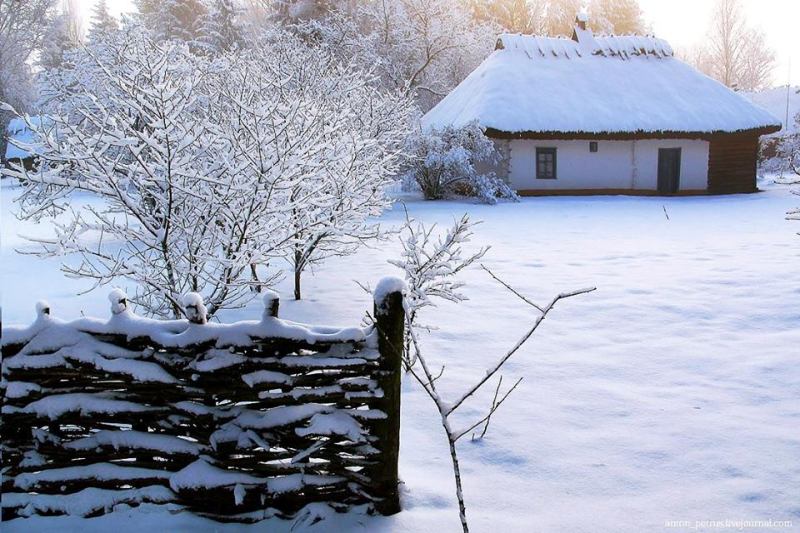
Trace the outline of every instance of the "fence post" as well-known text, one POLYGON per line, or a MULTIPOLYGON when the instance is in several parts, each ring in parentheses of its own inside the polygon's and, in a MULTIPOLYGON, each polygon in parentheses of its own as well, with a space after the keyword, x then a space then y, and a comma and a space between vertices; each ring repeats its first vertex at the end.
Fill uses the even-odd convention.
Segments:
POLYGON ((265 316, 274 318, 278 317, 280 301, 280 298, 278 293, 274 291, 267 289, 264 293, 263 299, 265 308, 265 316))
POLYGON ((384 394, 381 403, 382 409, 387 415, 387 419, 376 425, 376 432, 382 454, 374 479, 378 494, 383 498, 375 503, 376 510, 384 516, 400 512, 398 468, 400 432, 401 382, 405 315, 402 290, 404 286, 403 281, 393 278, 384 278, 377 286, 374 294, 375 298, 374 313, 378 338, 378 347, 380 355, 380 373, 379 384, 384 394))

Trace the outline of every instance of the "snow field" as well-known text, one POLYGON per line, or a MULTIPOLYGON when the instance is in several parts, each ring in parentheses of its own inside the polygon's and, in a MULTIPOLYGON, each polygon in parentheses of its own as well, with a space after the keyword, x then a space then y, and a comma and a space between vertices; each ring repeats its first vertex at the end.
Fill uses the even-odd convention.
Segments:
MULTIPOLYGON (((493 246, 482 262, 532 300, 542 302, 561 291, 595 285, 598 291, 560 303, 533 339, 505 368, 506 380, 524 376, 522 384, 494 417, 485 440, 459 443, 470 523, 474 531, 631 532, 661 530, 666 520, 767 519, 800 521, 800 447, 799 418, 800 370, 797 364, 800 328, 799 226, 784 220, 784 212, 798 203, 785 189, 771 187, 761 194, 695 198, 568 197, 534 198, 489 207, 466 202, 408 202, 409 213, 427 223, 438 222, 443 230, 465 211, 482 223, 468 247, 493 246)), ((446 442, 428 399, 411 379, 404 379, 400 464, 404 512, 389 518, 333 515, 316 526, 301 525, 313 531, 458 531, 459 525, 446 442)), ((443 394, 454 398, 514 342, 534 317, 532 310, 475 267, 465 274, 467 302, 424 310, 419 322, 440 328, 422 337, 430 364, 447 366, 439 385, 443 394)), ((3 244, 1 268, 5 323, 29 323, 35 317, 34 302, 47 298, 56 317, 109 316, 108 302, 100 292, 74 296, 88 285, 59 275, 58 263, 15 254, 13 247, 25 246, 16 233, 47 233, 47 228, 16 223, 8 216, 10 189, 3 184, 3 244)), ((306 301, 291 301, 290 279, 281 283, 281 317, 308 323, 357 324, 373 302, 352 280, 372 283, 400 272, 385 262, 398 256, 399 245, 392 243, 326 262, 305 280, 306 301)), ((94 519, 42 518, 5 524, 3 530, 131 531, 149 527, 179 531, 233 531, 264 528, 217 524, 149 505, 94 519)), ((491 400, 492 386, 463 407, 456 424, 465 425, 482 414, 491 400)), ((247 309, 221 314, 222 321, 261 318, 264 303, 254 300, 247 309)), ((397 208, 382 217, 382 224, 399 225, 405 215, 397 208)), ((289 530, 292 523, 270 520, 270 530, 289 530)))

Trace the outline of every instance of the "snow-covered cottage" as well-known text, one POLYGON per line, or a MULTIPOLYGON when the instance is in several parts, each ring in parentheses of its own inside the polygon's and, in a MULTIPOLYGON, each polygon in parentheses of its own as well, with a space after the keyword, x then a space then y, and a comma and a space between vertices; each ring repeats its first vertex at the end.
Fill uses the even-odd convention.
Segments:
POLYGON ((493 170, 521 194, 565 193, 601 193, 682 194, 749 192, 756 191, 756 165, 759 136, 780 130, 780 121, 735 92, 674 57, 670 44, 660 38, 639 36, 594 36, 586 26, 587 19, 579 14, 572 39, 509 34, 500 35, 494 52, 444 99, 423 117, 423 128, 459 127, 476 120, 496 142, 503 159, 493 170))

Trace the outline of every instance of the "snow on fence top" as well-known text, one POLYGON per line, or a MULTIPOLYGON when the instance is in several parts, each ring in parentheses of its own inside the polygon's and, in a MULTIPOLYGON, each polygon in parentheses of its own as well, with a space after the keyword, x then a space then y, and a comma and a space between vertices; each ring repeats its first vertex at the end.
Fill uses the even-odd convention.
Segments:
POLYGON ((594 36, 590 30, 576 27, 574 39, 541 37, 506 33, 499 37, 495 51, 421 120, 424 128, 460 127, 476 120, 483 128, 509 134, 574 134, 653 133, 697 136, 745 131, 767 133, 780 127, 779 121, 768 112, 674 57, 670 45, 662 39, 642 36, 594 36))
POLYGON ((265 298, 265 312, 261 320, 224 324, 205 323, 203 300, 194 294, 184 300, 190 320, 150 320, 132 314, 125 293, 115 289, 110 296, 112 316, 109 320, 83 319, 66 322, 52 317, 47 303, 38 304, 36 322, 25 328, 5 327, 2 336, 3 443, 2 520, 39 514, 74 514, 91 517, 112 510, 116 504, 173 503, 214 519, 253 521, 269 516, 291 516, 310 503, 325 502, 338 511, 353 505, 367 505, 384 515, 398 511, 397 466, 399 443, 400 364, 404 314, 401 294, 390 290, 375 302, 375 326, 368 328, 311 327, 278 319, 278 296, 270 291, 265 298))

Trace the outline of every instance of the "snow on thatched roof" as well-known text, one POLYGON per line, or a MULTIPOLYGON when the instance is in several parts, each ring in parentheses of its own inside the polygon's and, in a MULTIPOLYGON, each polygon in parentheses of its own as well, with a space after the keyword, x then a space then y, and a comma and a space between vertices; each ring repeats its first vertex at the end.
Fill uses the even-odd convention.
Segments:
POLYGON ((674 57, 670 45, 660 38, 639 36, 594 36, 591 31, 577 25, 572 39, 505 34, 499 37, 496 50, 447 96, 423 117, 423 128, 439 128, 448 125, 461 126, 473 121, 488 129, 515 134, 552 132, 557 133, 683 133, 704 134, 750 130, 772 130, 781 125, 777 119, 745 98, 674 57))
POLYGON ((673 52, 670 46, 665 40, 647 36, 593 36, 590 30, 576 28, 575 32, 579 40, 515 34, 504 34, 499 37, 496 48, 503 50, 512 50, 522 52, 530 58, 558 58, 571 59, 594 55, 599 55, 605 57, 617 57, 625 59, 635 56, 671 57, 673 52))

